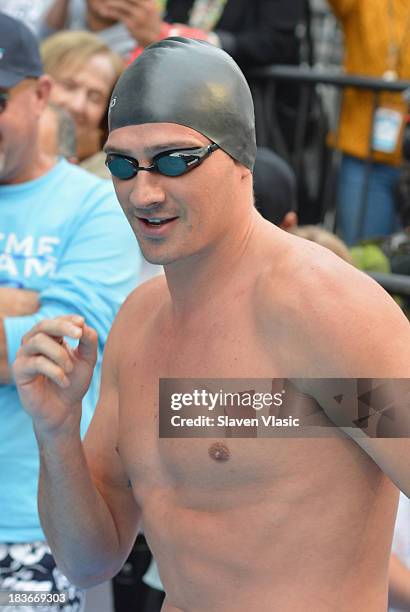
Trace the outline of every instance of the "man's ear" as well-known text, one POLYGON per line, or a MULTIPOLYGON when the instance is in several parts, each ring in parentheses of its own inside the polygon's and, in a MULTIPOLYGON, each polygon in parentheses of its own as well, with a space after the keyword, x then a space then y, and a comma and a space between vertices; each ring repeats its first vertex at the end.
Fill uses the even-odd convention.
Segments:
POLYGON ((251 174, 252 176, 252 171, 248 168, 242 164, 238 161, 237 160, 233 160, 240 173, 240 178, 242 179, 250 176, 251 174))
POLYGON ((36 86, 36 96, 38 104, 39 116, 43 111, 47 104, 49 100, 50 95, 53 83, 52 78, 48 75, 41 75, 37 81, 36 86))

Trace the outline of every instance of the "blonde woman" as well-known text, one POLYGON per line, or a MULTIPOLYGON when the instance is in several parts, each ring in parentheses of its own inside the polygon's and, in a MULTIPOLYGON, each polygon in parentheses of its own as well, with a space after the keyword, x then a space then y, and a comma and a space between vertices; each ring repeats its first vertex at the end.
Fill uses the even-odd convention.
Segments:
POLYGON ((123 60, 95 35, 84 31, 66 31, 51 36, 41 45, 41 53, 46 73, 53 77, 54 83, 51 94, 51 102, 68 110, 74 119, 77 139, 77 156, 82 166, 106 177, 101 150, 106 138, 107 128, 107 109, 113 87, 124 67, 123 60))

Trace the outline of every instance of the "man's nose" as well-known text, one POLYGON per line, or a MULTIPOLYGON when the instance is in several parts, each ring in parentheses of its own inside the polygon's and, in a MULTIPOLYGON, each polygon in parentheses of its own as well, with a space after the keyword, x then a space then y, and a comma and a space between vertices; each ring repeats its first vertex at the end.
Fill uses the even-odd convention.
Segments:
POLYGON ((136 176, 132 180, 132 188, 130 192, 129 199, 132 206, 137 209, 143 209, 153 207, 164 202, 165 200, 165 192, 160 183, 160 176, 154 171, 139 170, 136 176))

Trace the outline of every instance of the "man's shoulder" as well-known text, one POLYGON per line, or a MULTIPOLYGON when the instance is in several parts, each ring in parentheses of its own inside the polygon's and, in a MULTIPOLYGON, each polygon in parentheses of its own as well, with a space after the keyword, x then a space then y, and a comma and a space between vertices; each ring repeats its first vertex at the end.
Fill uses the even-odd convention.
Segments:
POLYGON ((325 248, 292 236, 287 243, 287 252, 282 256, 278 265, 274 263, 265 269, 260 287, 263 322, 272 335, 280 329, 282 336, 289 341, 289 350, 298 350, 310 357, 311 366, 316 359, 317 375, 335 375, 348 372, 350 365, 359 369, 363 366, 362 375, 366 376, 364 362, 375 363, 375 351, 391 350, 399 351, 404 337, 410 338, 410 330, 403 314, 387 293, 372 279, 325 248), (333 362, 326 363, 332 356, 333 362))
POLYGON ((83 189, 88 190, 97 189, 102 192, 106 191, 107 192, 114 193, 112 183, 111 181, 100 177, 75 164, 70 163, 65 160, 60 160, 57 166, 60 172, 60 179, 72 182, 72 188, 83 189))
POLYGON ((169 298, 169 292, 164 273, 139 284, 128 296, 121 307, 117 317, 117 319, 129 321, 129 317, 137 317, 142 323, 146 323, 147 319, 156 315, 159 309, 169 298))
POLYGON ((106 214, 123 217, 120 206, 117 200, 113 186, 112 181, 100 178, 78 166, 67 162, 64 160, 60 160, 56 174, 53 178, 53 183, 49 183, 49 191, 51 188, 55 198, 67 201, 66 207, 70 214, 80 219, 86 217, 91 213, 95 216, 103 218, 106 214))
POLYGON ((149 322, 153 320, 158 313, 161 306, 169 299, 169 295, 166 282, 164 275, 159 275, 138 285, 128 296, 122 304, 116 316, 109 335, 108 344, 110 348, 115 354, 120 355, 131 338, 138 343, 137 337, 146 327, 149 322))
POLYGON ((280 246, 280 252, 271 257, 261 274, 258 284, 265 296, 264 305, 270 309, 271 305, 280 308, 285 308, 289 315, 296 314, 299 319, 302 304, 316 304, 318 308, 328 308, 329 302, 333 302, 339 294, 352 289, 356 289, 358 285, 375 284, 369 278, 326 248, 307 240, 288 234, 280 246))

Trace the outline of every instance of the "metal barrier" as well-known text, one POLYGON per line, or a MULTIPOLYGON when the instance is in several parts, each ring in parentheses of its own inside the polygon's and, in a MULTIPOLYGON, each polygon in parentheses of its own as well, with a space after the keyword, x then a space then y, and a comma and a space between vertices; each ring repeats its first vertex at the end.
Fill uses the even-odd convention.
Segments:
MULTIPOLYGON (((336 106, 336 122, 334 149, 330 155, 329 167, 323 188, 323 223, 327 229, 334 231, 336 222, 335 196, 340 159, 340 154, 337 150, 343 94, 345 88, 352 87, 373 92, 373 117, 378 106, 381 92, 402 92, 410 87, 410 81, 406 80, 389 81, 382 79, 356 75, 349 75, 315 68, 275 65, 266 67, 253 69, 246 74, 254 97, 258 140, 258 144, 271 147, 288 160, 294 168, 297 180, 301 180, 303 151, 310 103, 312 92, 318 84, 334 86, 338 91, 336 106), (276 84, 280 81, 300 84, 300 94, 293 143, 293 152, 290 156, 284 144, 276 114, 276 84)), ((357 230, 357 238, 362 235, 368 204, 369 179, 372 165, 372 140, 370 135, 368 146, 368 155, 365 161, 366 172, 361 202, 360 218, 357 230)))
POLYGON ((393 295, 397 295, 403 297, 410 297, 410 277, 405 275, 393 274, 377 273, 369 273, 369 275, 381 285, 387 292, 393 295))
MULTIPOLYGON (((311 90, 320 84, 332 86, 338 89, 336 112, 335 149, 331 156, 329 170, 324 188, 323 219, 325 227, 331 231, 335 230, 335 201, 334 194, 337 183, 338 161, 337 143, 338 143, 340 117, 344 88, 351 87, 371 91, 373 95, 373 117, 378 105, 380 92, 402 92, 410 88, 410 80, 387 81, 383 79, 356 75, 349 75, 321 69, 276 65, 251 70, 246 75, 250 84, 254 98, 257 127, 259 127, 259 144, 269 146, 280 151, 283 145, 275 112, 276 82, 281 81, 299 83, 301 90, 294 139, 294 152, 292 156, 286 155, 294 168, 297 179, 300 179, 302 164, 303 147, 305 136, 311 90)), ((395 274, 369 273, 388 293, 406 298, 410 298, 410 276, 395 274)), ((363 191, 360 221, 358 232, 362 231, 367 210, 369 179, 372 161, 372 144, 369 138, 369 152, 366 162, 366 178, 363 191)))

